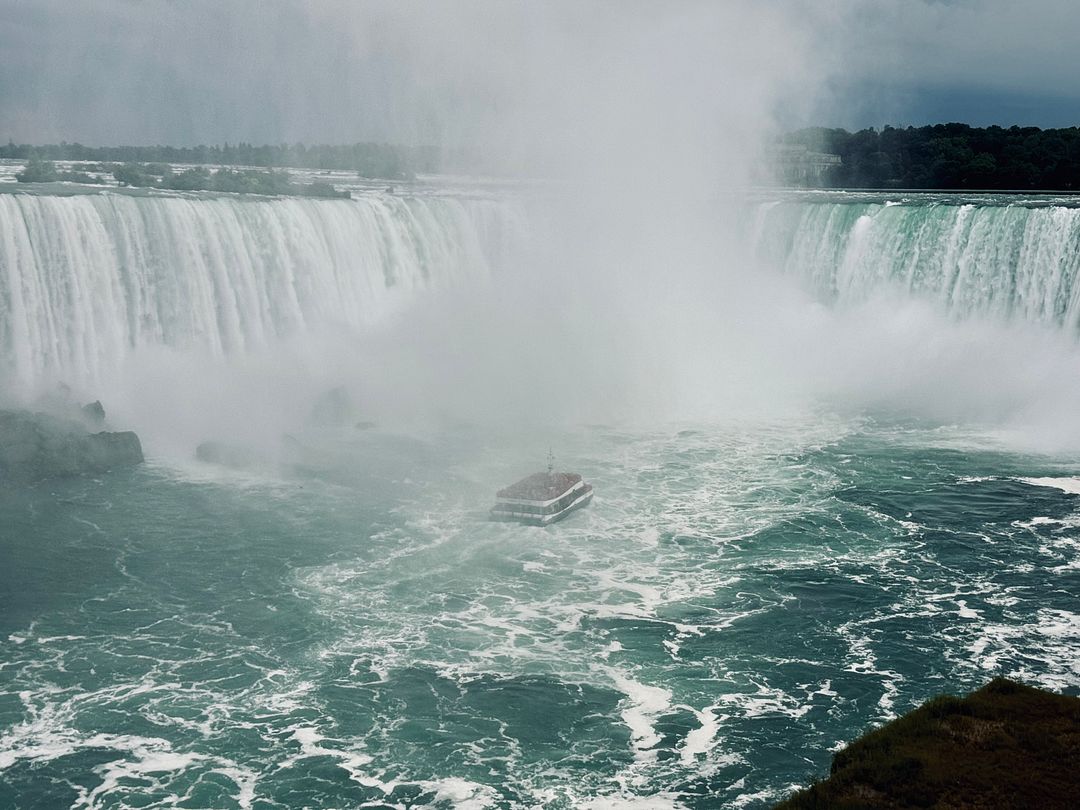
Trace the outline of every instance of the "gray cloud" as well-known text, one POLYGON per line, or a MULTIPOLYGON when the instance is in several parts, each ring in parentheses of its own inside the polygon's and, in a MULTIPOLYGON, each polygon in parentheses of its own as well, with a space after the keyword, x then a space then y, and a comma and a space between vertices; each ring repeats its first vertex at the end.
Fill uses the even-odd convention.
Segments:
POLYGON ((588 107, 624 102, 628 83, 642 85, 643 101, 653 102, 660 81, 678 82, 667 90, 680 98, 694 92, 705 105, 710 93, 723 100, 744 87, 750 93, 794 66, 801 38, 797 16, 761 9, 748 2, 617 3, 391 2, 211 0, 98 0, 92 4, 66 0, 0 1, 0 136, 36 142, 63 138, 88 142, 347 141, 373 139, 475 143, 490 132, 517 137, 544 126, 567 136, 591 118, 588 107), (740 55, 747 69, 738 69, 720 50, 740 55))
POLYGON ((471 145, 521 151, 550 150, 582 139, 618 136, 625 127, 646 128, 645 136, 685 144, 691 126, 706 138, 718 124, 758 131, 764 125, 838 121, 870 123, 910 120, 954 97, 960 110, 967 93, 1014 115, 1018 98, 1046 99, 1026 106, 1026 115, 1037 117, 1079 98, 1080 57, 1071 40, 1080 16, 1070 0, 955 2, 912 0, 753 3, 737 0, 721 3, 419 2, 279 0, 95 0, 0 0, 0 137, 24 141, 78 140, 88 143, 351 141, 367 139, 471 145), (642 114, 631 114, 635 98, 642 114))
POLYGON ((941 2, 922 0, 889 0, 858 4, 836 20, 835 43, 841 57, 816 117, 851 126, 903 123, 918 124, 954 120, 983 124, 1026 124, 1053 126, 1080 125, 1080 52, 1075 45, 1080 26, 1080 8, 1074 0, 960 0, 941 2))

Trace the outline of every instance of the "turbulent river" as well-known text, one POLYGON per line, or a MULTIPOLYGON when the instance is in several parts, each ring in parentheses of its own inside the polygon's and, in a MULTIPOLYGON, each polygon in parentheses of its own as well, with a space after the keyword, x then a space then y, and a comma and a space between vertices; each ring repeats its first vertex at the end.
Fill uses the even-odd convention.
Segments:
MULTIPOLYGON (((982 426, 823 402, 773 417, 628 426, 622 423, 548 427, 540 435, 458 422, 434 430, 296 428, 287 460, 236 472, 160 452, 147 435, 148 463, 128 472, 0 489, 0 805, 16 807, 411 808, 762 808, 827 769, 833 751, 845 741, 937 693, 970 689, 999 673, 1075 694, 1080 683, 1080 458, 1066 451, 1036 456, 982 426), (530 470, 550 444, 597 489, 593 506, 550 528, 486 522, 492 492, 530 470)), ((360 195, 352 201, 249 200, 0 193, 0 355, 8 387, 28 391, 61 377, 84 385, 107 379, 124 355, 158 345, 211 358, 236 356, 328 320, 358 335, 378 321, 412 318, 410 305, 441 288, 488 283, 527 228, 521 207, 488 194, 360 195)), ((1080 216, 1069 199, 902 197, 833 194, 778 197, 754 204, 747 225, 761 257, 831 312, 883 293, 935 307, 949 323, 979 317, 1003 330, 1020 323, 1074 341, 1079 308, 1080 216)))

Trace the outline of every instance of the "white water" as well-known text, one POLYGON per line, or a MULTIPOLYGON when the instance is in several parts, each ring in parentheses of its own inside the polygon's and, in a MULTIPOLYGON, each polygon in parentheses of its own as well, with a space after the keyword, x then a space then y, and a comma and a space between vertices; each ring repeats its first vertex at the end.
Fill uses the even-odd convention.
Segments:
MULTIPOLYGON (((854 407, 897 407, 937 419, 1001 426, 1040 446, 1080 445, 1073 418, 1080 395, 1075 337, 1080 327, 1080 212, 1069 198, 1046 201, 994 196, 919 195, 898 203, 881 195, 805 194, 746 208, 757 217, 748 232, 763 266, 686 250, 687 234, 670 233, 668 254, 632 253, 630 228, 615 233, 579 216, 554 239, 530 240, 529 232, 549 233, 540 204, 535 228, 519 198, 420 191, 404 196, 366 193, 355 200, 255 199, 242 197, 0 194, 0 393, 38 394, 62 380, 83 400, 102 397, 118 422, 152 438, 166 434, 183 455, 209 437, 274 442, 306 417, 318 392, 344 384, 363 402, 366 419, 605 419, 639 415, 686 418, 756 412, 824 400, 854 407), (828 305, 816 306, 795 289, 801 285, 828 305)), ((720 206, 701 215, 722 230, 735 219, 720 206)))
POLYGON ((142 197, 105 193, 68 196, 0 194, 0 357, 6 379, 27 388, 62 379, 91 387, 133 351, 160 346, 219 358, 243 354, 296 334, 339 328, 356 330, 382 322, 423 292, 487 276, 502 261, 524 223, 515 206, 497 200, 381 195, 345 200, 210 198, 170 196, 142 197))
POLYGON ((758 212, 758 251, 789 274, 801 278, 828 300, 854 304, 879 293, 892 291, 939 304, 956 316, 982 315, 1080 331, 1080 209, 1056 201, 1046 204, 1030 200, 1013 201, 1002 195, 985 199, 934 197, 897 202, 880 199, 865 203, 854 194, 841 201, 787 201, 767 204, 758 212))

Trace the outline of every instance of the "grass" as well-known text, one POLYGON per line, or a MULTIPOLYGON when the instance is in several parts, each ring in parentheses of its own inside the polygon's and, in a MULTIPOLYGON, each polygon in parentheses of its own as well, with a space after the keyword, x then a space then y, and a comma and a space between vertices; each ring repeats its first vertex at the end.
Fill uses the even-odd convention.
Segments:
POLYGON ((775 810, 910 808, 990 809, 995 808, 1080 808, 1080 698, 1058 695, 999 677, 968 697, 938 696, 906 715, 861 737, 835 755, 828 779, 818 781, 779 804, 775 810))

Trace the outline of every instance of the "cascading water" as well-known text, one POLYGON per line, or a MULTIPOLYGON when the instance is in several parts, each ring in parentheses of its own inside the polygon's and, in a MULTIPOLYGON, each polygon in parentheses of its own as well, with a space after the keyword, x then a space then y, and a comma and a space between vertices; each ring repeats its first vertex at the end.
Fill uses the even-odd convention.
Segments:
POLYGON ((118 193, 65 195, 0 194, 0 357, 9 380, 29 385, 57 375, 91 382, 132 350, 159 345, 221 357, 263 347, 268 341, 327 326, 364 327, 380 321, 424 290, 461 284, 466 279, 485 276, 503 260, 523 225, 515 206, 498 200, 436 196, 363 196, 353 200, 209 198, 169 196, 136 196, 118 193))
POLYGON ((822 200, 820 196, 763 203, 757 213, 756 234, 759 255, 788 273, 802 279, 827 300, 848 304, 890 290, 939 303, 956 316, 985 315, 1026 321, 1080 332, 1080 210, 1075 204, 995 195, 976 200, 935 195, 898 202, 846 193, 838 199, 822 200))
MULTIPOLYGON (((523 807, 764 810, 793 786, 825 772, 837 745, 939 693, 972 690, 995 672, 1057 689, 1080 687, 1076 459, 1016 454, 962 420, 926 422, 860 410, 859 392, 874 387, 890 405, 935 398, 979 355, 1008 373, 958 376, 980 401, 999 388, 1031 390, 1075 422, 1064 373, 1018 374, 1048 352, 1003 352, 1015 339, 998 317, 1075 330, 1076 210, 947 197, 897 205, 853 195, 788 199, 756 207, 756 248, 835 306, 826 315, 804 299, 773 279, 747 273, 728 286, 734 303, 667 330, 665 307, 643 266, 605 268, 603 250, 587 254, 579 269, 611 284, 574 286, 575 273, 502 274, 521 234, 547 230, 513 201, 438 194, 334 201, 100 194, 69 197, 0 194, 0 356, 25 381, 101 372, 142 350, 126 388, 94 392, 152 440, 145 466, 0 493, 0 806, 103 808, 174 806, 257 808, 308 806, 513 810, 523 807), (851 374, 838 409, 821 404, 737 420, 726 410, 688 424, 596 422, 562 429, 530 395, 549 388, 561 399, 623 365, 651 385, 679 351, 701 355, 701 377, 741 360, 731 379, 752 385, 772 375, 774 399, 795 402, 794 378, 829 378, 810 348, 851 374), (597 486, 596 503, 553 528, 523 527, 484 519, 494 491, 543 460, 549 445, 597 486), (444 370, 432 407, 455 389, 525 389, 509 424, 447 419, 415 430, 367 413, 380 384, 444 370), (887 326, 855 305, 885 289, 938 302, 966 323, 931 315, 876 345, 887 326), (358 382, 365 425, 312 426, 306 417, 317 388, 282 406, 292 387, 358 382), (340 325, 353 332, 381 322, 426 290, 454 285, 466 291, 405 312, 395 328, 359 341, 279 340, 340 325), (220 438, 269 452, 238 471, 191 460, 198 442, 220 438), (637 321, 655 332, 659 363, 634 368, 638 343, 603 338, 605 329, 637 321), (328 345, 378 362, 298 376, 328 345), (516 331, 540 345, 539 362, 497 340, 516 331), (557 372, 530 389, 529 379, 547 363, 557 372), (475 291, 490 272, 510 283, 475 291), (937 338, 923 354, 909 333, 937 338), (591 338, 560 345, 561 330, 591 338), (416 334, 415 352, 393 353, 416 334), (970 341, 949 339, 981 325, 970 341)), ((1048 369, 1072 370, 1075 343, 1054 333, 1062 357, 1048 369)), ((386 414, 411 400, 392 388, 386 414)), ((663 285, 687 281, 673 261, 663 285)))

